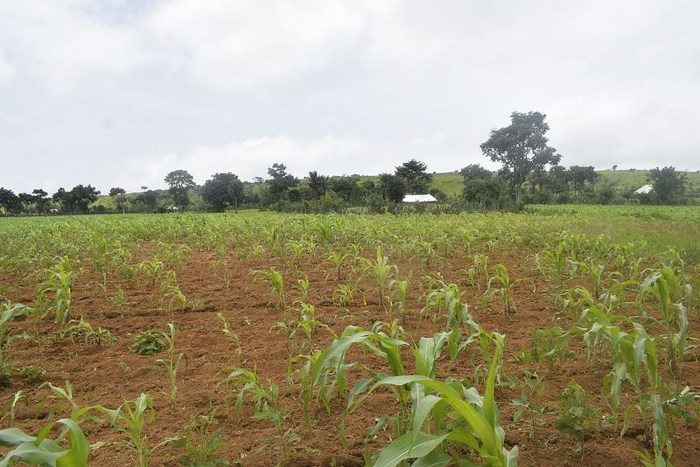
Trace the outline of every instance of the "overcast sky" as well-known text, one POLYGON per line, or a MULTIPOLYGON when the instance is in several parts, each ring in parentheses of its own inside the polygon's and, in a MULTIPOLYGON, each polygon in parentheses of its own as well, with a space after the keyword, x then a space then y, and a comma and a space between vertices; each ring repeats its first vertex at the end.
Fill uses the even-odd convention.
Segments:
POLYGON ((474 162, 494 168, 480 153, 479 144, 487 139, 490 129, 508 125, 511 111, 541 111, 548 116, 550 142, 563 156, 562 165, 593 165, 597 168, 648 168, 671 165, 679 169, 700 170, 700 1, 527 1, 287 0, 161 0, 0 0, 0 184, 17 192, 92 184, 104 192, 116 185, 133 192, 141 186, 164 187, 163 177, 173 169, 187 169, 201 185, 213 172, 233 172, 246 180, 263 175, 273 162, 282 162, 299 178, 314 170, 330 175, 389 172, 411 157, 426 161, 430 171, 452 171, 474 162))

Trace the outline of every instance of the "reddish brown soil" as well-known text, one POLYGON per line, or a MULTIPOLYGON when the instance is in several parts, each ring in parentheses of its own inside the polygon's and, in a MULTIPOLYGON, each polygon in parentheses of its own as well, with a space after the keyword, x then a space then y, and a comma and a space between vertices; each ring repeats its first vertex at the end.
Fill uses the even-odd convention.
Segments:
MULTIPOLYGON (((14 323, 13 332, 24 330, 40 337, 40 346, 29 341, 13 341, 4 352, 16 367, 35 363, 46 368, 45 380, 61 386, 66 379, 72 382, 75 398, 82 405, 99 404, 113 408, 145 391, 154 397, 155 418, 145 430, 152 445, 177 434, 192 417, 209 412, 210 400, 219 407, 224 396, 217 386, 227 373, 225 369, 237 365, 235 345, 223 334, 215 313, 221 311, 240 338, 244 368, 257 368, 262 378, 277 381, 283 403, 289 412, 284 428, 293 428, 298 435, 288 466, 363 465, 364 434, 378 416, 394 414, 399 408, 390 392, 379 390, 349 417, 346 431, 348 450, 341 446, 337 423, 345 402, 334 401, 330 412, 314 405, 315 436, 310 438, 303 422, 299 384, 288 388, 285 383, 288 353, 284 334, 269 330, 279 321, 290 321, 296 314, 292 309, 282 312, 269 305, 267 285, 253 282, 248 272, 274 265, 284 273, 289 304, 299 296, 294 272, 282 261, 266 256, 241 261, 235 251, 230 253, 230 290, 224 290, 223 270, 210 251, 193 251, 190 262, 178 272, 180 286, 189 301, 185 310, 166 311, 157 307, 158 290, 145 278, 127 282, 115 274, 108 282, 107 295, 94 284, 98 276, 88 269, 79 274, 73 293, 72 316, 82 316, 94 326, 109 329, 118 341, 98 347, 55 337, 59 327, 48 320, 14 323), (186 353, 187 363, 178 376, 179 395, 174 409, 164 394, 169 388, 164 369, 154 361, 166 355, 139 356, 130 349, 134 334, 147 329, 164 330, 169 321, 178 327, 177 351, 186 353), (110 300, 117 283, 123 287, 127 304, 117 307, 110 300)), ((614 427, 590 430, 582 458, 571 452, 577 443, 553 428, 559 394, 573 378, 587 390, 603 413, 611 410, 601 394, 602 379, 610 370, 610 361, 588 362, 582 341, 574 339, 570 344, 576 358, 553 364, 531 363, 529 369, 545 377, 546 393, 543 401, 549 412, 533 437, 527 435, 528 424, 512 422, 515 409, 509 402, 520 395, 521 388, 497 387, 497 399, 506 433, 506 445, 519 445, 521 466, 554 466, 640 465, 632 451, 647 449, 641 420, 636 419, 622 439, 614 427)), ((488 330, 506 334, 505 369, 508 376, 520 379, 526 366, 514 359, 523 348, 530 349, 532 332, 555 324, 565 329, 572 325, 567 317, 551 321, 557 310, 526 251, 489 252, 489 264, 505 263, 512 278, 529 278, 515 285, 517 311, 510 317, 500 313, 497 297, 491 304, 477 301, 470 286, 462 286, 474 319, 488 330)), ((317 260, 301 262, 299 266, 310 278, 308 302, 315 305, 319 319, 339 333, 349 324, 371 327, 377 320, 387 320, 374 292, 367 292, 365 305, 360 292, 346 312, 332 305, 331 297, 338 284, 331 265, 317 260)), ((217 455, 247 466, 272 466, 282 458, 277 445, 262 440, 275 432, 269 422, 250 420, 252 409, 248 405, 239 419, 220 408, 218 428, 225 430, 224 442, 217 455)), ((466 259, 461 254, 423 270, 420 262, 398 263, 402 277, 411 277, 405 340, 410 343, 441 330, 445 320, 418 322, 418 312, 423 306, 420 278, 428 271, 440 270, 448 281, 465 280, 466 259)), ((98 467, 135 465, 134 453, 114 442, 125 439, 110 426, 85 424, 89 442, 108 442, 93 451, 90 462, 98 467)), ((29 404, 19 406, 15 424, 35 434, 46 422, 47 408, 36 407, 50 392, 15 376, 13 386, 0 390, 2 401, 8 401, 17 390, 23 390, 29 404)), ((675 466, 700 465, 700 433, 697 427, 677 420, 672 459, 675 466)), ((439 364, 438 377, 466 378, 472 378, 475 365, 484 361, 469 349, 452 364, 444 353, 439 364)), ((0 276, 10 300, 31 304, 36 296, 36 282, 33 278, 0 276)), ((700 387, 700 366, 693 350, 677 382, 678 387, 700 387)), ((169 443, 151 455, 152 466, 172 466, 183 452, 169 443)), ((322 350, 332 341, 328 333, 320 328, 316 333, 315 347, 322 350)), ((378 450, 390 440, 388 431, 369 443, 365 449, 378 450)), ((357 347, 350 351, 348 358, 371 362, 357 347)), ((697 318, 693 313, 691 335, 698 335, 697 318)), ((68 415, 68 407, 58 406, 57 415, 68 415)), ((406 363, 413 360, 407 347, 403 355, 406 363)), ((407 363, 407 373, 414 369, 407 363)))

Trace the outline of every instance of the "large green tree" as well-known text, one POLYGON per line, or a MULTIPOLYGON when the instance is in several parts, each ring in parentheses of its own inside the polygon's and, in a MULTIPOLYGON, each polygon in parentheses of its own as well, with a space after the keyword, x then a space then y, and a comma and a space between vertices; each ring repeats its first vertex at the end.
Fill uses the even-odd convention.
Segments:
POLYGON ((109 192, 109 196, 115 199, 116 206, 118 210, 120 210, 124 215, 126 209, 129 205, 129 200, 126 194, 126 190, 122 188, 118 187, 112 187, 109 192))
POLYGON ((379 175, 379 181, 378 188, 379 192, 384 199, 396 203, 400 203, 406 194, 406 186, 405 182, 402 178, 395 175, 385 173, 379 175))
POLYGON ((511 124, 506 127, 491 130, 489 139, 480 146, 483 154, 493 161, 501 163, 502 167, 499 173, 504 180, 511 185, 515 192, 516 203, 520 204, 522 186, 530 172, 543 169, 550 164, 556 164, 560 161, 561 157, 556 150, 548 145, 548 140, 545 135, 550 126, 545 122, 545 115, 538 112, 529 112, 525 113, 513 112, 511 116, 511 124))
POLYGON ((89 210, 89 204, 95 202, 98 198, 100 191, 90 185, 85 186, 81 184, 74 187, 69 193, 69 203, 73 212, 87 213, 89 210))
POLYGON ((328 188, 329 181, 329 177, 325 176, 319 175, 317 171, 310 171, 308 178, 308 184, 310 192, 312 199, 318 199, 323 196, 326 192, 328 188))
POLYGON ((163 180, 169 185, 169 191, 172 195, 175 203, 179 209, 184 210, 190 204, 189 195, 188 196, 189 189, 194 187, 195 183, 192 175, 185 170, 181 169, 169 172, 163 180))
POLYGON ((593 183, 597 180, 598 176, 593 166, 571 166, 569 169, 569 180, 572 180, 574 193, 579 194, 582 190, 586 182, 593 183))
POLYGON ((46 213, 48 205, 50 200, 48 197, 48 193, 42 189, 33 189, 32 194, 37 210, 41 213, 46 213))
POLYGON ((21 203, 19 197, 11 190, 4 188, 0 187, 0 207, 4 208, 5 211, 9 213, 19 213, 21 210, 21 203))
POLYGON ((203 200, 210 204, 218 211, 224 211, 227 206, 232 206, 236 211, 244 193, 244 185, 237 175, 229 172, 227 173, 217 173, 212 175, 211 179, 206 181, 202 188, 201 192, 203 200))
POLYGON ((297 178, 287 172, 287 168, 284 164, 274 163, 268 170, 268 174, 270 177, 267 181, 270 194, 275 201, 280 201, 286 199, 288 190, 298 184, 299 182, 297 178))
POLYGON ((648 176, 648 181, 652 182, 653 190, 660 204, 671 204, 678 203, 685 192, 685 184, 686 180, 685 175, 678 172, 671 166, 660 169, 657 167, 651 170, 648 176))
POLYGON ((432 175, 427 173, 427 166, 424 162, 412 159, 395 168, 395 175, 404 181, 407 192, 413 194, 423 194, 428 193, 430 183, 432 180, 432 175))

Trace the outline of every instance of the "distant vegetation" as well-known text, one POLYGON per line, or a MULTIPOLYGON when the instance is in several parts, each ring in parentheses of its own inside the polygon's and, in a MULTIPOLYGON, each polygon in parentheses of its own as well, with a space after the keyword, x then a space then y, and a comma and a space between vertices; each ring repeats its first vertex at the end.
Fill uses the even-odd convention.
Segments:
POLYGON ((412 159, 396 167, 394 172, 370 176, 351 175, 330 176, 311 171, 304 179, 291 174, 283 163, 275 163, 268 169, 267 178, 255 177, 254 181, 243 181, 232 172, 214 174, 200 186, 186 170, 174 170, 165 175, 168 190, 150 190, 144 185, 139 193, 127 193, 120 187, 111 188, 107 197, 90 185, 78 185, 70 190, 60 188, 51 196, 39 187, 30 193, 19 193, 0 187, 0 215, 71 213, 218 211, 245 209, 263 209, 300 212, 365 212, 370 213, 399 212, 407 210, 450 212, 502 209, 517 210, 528 204, 631 204, 700 205, 700 172, 684 172, 668 167, 645 170, 618 170, 616 165, 610 170, 597 170, 592 166, 559 166, 562 156, 549 144, 546 134, 550 128, 540 112, 512 113, 510 126, 492 130, 488 140, 480 146, 485 157, 502 165, 500 170, 492 172, 475 163, 449 173, 430 173, 426 163, 412 159), (431 193, 438 201, 437 206, 404 206, 401 202, 405 195, 431 193), (646 184, 653 185, 650 192, 638 194, 634 192, 646 184))

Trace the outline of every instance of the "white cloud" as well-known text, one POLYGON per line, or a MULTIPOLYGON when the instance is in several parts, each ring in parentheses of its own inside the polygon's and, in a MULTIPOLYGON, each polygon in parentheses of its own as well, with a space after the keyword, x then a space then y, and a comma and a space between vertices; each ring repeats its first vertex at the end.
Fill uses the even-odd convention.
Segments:
POLYGON ((173 68, 175 72, 183 71, 199 82, 220 88, 237 90, 285 82, 311 70, 315 70, 327 64, 350 47, 358 38, 364 28, 364 20, 352 3, 344 1, 329 1, 319 2, 310 0, 261 2, 257 1, 193 0, 176 0, 159 5, 144 22, 144 32, 154 39, 164 64, 173 68))
POLYGON ((14 76, 15 72, 12 66, 3 56, 2 52, 0 50, 0 86, 8 85, 12 80, 14 76))
POLYGON ((289 172, 301 178, 313 169, 325 174, 339 174, 339 168, 343 167, 350 171, 356 171, 363 163, 369 163, 368 149, 365 142, 357 138, 329 135, 316 139, 306 140, 280 135, 281 136, 235 141, 221 147, 207 146, 200 146, 185 152, 161 155, 147 156, 132 164, 127 170, 149 187, 160 187, 164 185, 163 178, 170 170, 183 169, 191 173, 198 184, 202 184, 216 172, 234 172, 243 180, 251 180, 257 176, 267 177, 267 169, 274 163, 282 163, 286 165, 289 172), (149 161, 143 165, 143 160, 149 161))

